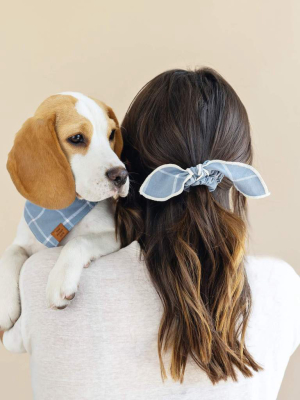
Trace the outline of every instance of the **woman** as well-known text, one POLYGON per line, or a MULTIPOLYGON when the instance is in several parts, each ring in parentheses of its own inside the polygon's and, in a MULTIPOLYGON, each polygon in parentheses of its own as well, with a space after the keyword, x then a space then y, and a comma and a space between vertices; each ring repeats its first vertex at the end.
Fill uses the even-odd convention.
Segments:
POLYGON ((80 290, 72 304, 62 312, 46 309, 44 296, 48 273, 57 259, 60 249, 47 250, 32 257, 23 270, 21 280, 22 318, 7 335, 5 343, 8 348, 13 341, 19 340, 21 346, 31 354, 32 385, 35 399, 188 399, 276 399, 288 360, 300 342, 300 278, 286 262, 274 258, 246 256, 247 222, 246 199, 227 176, 215 175, 214 185, 194 183, 166 201, 156 201, 140 195, 141 186, 155 169, 169 163, 187 169, 212 159, 251 164, 252 152, 249 122, 245 108, 231 86, 215 70, 203 68, 196 71, 172 70, 157 76, 142 89, 132 103, 122 124, 125 144, 122 156, 131 175, 131 192, 127 199, 119 199, 115 220, 123 249, 95 262, 91 268, 83 273, 80 290))

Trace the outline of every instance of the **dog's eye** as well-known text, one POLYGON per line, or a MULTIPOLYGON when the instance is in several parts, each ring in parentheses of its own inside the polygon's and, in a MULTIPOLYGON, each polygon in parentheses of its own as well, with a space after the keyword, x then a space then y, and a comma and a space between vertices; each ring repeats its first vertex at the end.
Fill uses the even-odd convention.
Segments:
POLYGON ((75 135, 74 135, 68 138, 68 141, 73 144, 79 144, 84 143, 84 136, 81 134, 77 134, 75 135))
POLYGON ((115 134, 116 130, 114 129, 113 129, 110 134, 109 139, 109 141, 113 141, 114 139, 115 134))

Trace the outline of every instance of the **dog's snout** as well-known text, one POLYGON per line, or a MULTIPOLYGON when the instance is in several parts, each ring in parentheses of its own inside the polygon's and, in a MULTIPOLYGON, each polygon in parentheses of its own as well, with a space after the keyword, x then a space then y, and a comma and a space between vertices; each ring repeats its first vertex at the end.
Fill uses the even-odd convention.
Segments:
POLYGON ((106 175, 111 182, 117 187, 120 187, 125 184, 128 176, 128 174, 127 170, 123 167, 116 167, 109 169, 106 173, 106 175))

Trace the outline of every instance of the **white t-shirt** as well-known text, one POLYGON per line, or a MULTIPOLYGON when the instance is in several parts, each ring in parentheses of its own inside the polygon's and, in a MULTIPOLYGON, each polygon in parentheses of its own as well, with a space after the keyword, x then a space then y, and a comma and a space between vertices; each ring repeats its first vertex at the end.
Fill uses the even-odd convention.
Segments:
MULTIPOLYGON (((136 241, 127 247, 93 262, 89 268, 83 271, 79 291, 69 307, 63 310, 47 309, 45 291, 48 275, 60 252, 60 248, 48 249, 32 256, 23 268, 20 280, 22 315, 13 329, 4 335, 4 346, 11 351, 27 351, 31 356, 32 386, 35 400, 158 400, 162 399, 175 400, 242 400, 272 400, 276 399, 289 358, 300 342, 300 278, 289 264, 277 258, 247 256, 246 269, 253 297, 253 305, 246 337, 246 345, 253 357, 265 369, 246 379, 238 372, 238 383, 229 379, 213 386, 204 372, 197 367, 192 360, 188 361, 183 385, 169 378, 162 384, 157 349, 157 334, 163 308, 160 300, 151 282, 144 262, 139 260, 139 246, 136 241)), ((167 372, 170 359, 168 355, 165 359, 167 372)))

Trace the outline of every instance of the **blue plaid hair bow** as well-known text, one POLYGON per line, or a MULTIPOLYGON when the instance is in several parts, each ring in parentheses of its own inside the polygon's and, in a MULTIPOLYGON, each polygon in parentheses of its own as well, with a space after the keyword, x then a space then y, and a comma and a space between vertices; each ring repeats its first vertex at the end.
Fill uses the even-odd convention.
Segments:
POLYGON ((185 190, 188 191, 191 186, 204 185, 208 186, 210 192, 214 191, 223 178, 225 176, 231 180, 237 190, 247 197, 254 198, 262 198, 270 195, 268 188, 257 170, 253 167, 244 163, 219 160, 208 160, 201 164, 190 168, 184 169, 174 164, 165 164, 155 169, 145 180, 140 189, 140 194, 149 199, 157 201, 165 201, 181 193, 185 190))

